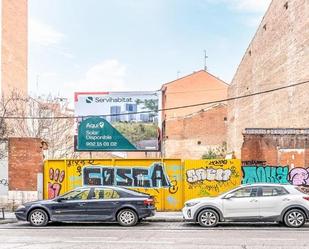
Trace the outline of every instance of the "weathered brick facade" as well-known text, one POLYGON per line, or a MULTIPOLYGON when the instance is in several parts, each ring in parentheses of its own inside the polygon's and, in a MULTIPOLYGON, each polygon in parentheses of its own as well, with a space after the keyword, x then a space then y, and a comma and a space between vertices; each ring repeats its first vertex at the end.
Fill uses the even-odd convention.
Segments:
MULTIPOLYGON (((309 80, 309 1, 305 0, 289 1, 273 0, 259 27, 242 60, 235 75, 228 92, 229 97, 239 96, 254 93, 309 80)), ((243 139, 242 133, 245 128, 305 128, 309 126, 309 84, 285 89, 274 92, 241 99, 228 102, 228 151, 235 151, 237 157, 240 157, 240 155, 243 139)))
POLYGON ((8 162, 9 160, 8 176, 9 174, 9 191, 37 191, 37 177, 38 173, 43 173, 43 161, 42 140, 37 138, 10 138, 8 148, 9 146, 8 156, 9 154, 8 162))
POLYGON ((10 95, 12 90, 17 91, 21 94, 26 95, 28 90, 27 79, 28 41, 28 0, 1 0, 2 4, 1 17, 2 22, 1 49, 1 80, 0 87, 1 85, 0 93, 6 96, 10 95))

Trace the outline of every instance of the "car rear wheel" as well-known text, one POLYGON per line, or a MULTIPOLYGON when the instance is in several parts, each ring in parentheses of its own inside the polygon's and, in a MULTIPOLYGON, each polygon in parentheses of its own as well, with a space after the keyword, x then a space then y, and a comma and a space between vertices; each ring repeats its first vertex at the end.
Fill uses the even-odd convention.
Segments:
POLYGON ((130 209, 123 209, 118 213, 117 218, 118 223, 122 226, 134 226, 138 222, 138 218, 136 212, 130 209))
POLYGON ((219 217, 216 211, 210 209, 206 209, 206 210, 201 211, 198 216, 198 222, 201 226, 206 227, 214 227, 218 224, 219 220, 219 217))
POLYGON ((303 226, 306 220, 306 216, 305 216, 304 212, 298 209, 291 209, 293 210, 289 210, 284 216, 284 221, 285 225, 289 227, 296 228, 303 226))
POLYGON ((38 227, 42 226, 46 226, 48 222, 48 216, 46 212, 44 210, 40 209, 35 209, 31 211, 29 215, 29 221, 32 226, 36 226, 38 227))

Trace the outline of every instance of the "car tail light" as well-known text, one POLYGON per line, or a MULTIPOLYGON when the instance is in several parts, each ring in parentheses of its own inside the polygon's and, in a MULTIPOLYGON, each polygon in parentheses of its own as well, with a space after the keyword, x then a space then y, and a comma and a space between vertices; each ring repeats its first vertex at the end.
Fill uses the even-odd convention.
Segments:
POLYGON ((144 204, 147 206, 153 205, 154 204, 154 200, 151 198, 147 198, 149 199, 144 200, 144 204))
POLYGON ((305 196, 305 197, 302 198, 306 200, 309 201, 309 196, 305 196))

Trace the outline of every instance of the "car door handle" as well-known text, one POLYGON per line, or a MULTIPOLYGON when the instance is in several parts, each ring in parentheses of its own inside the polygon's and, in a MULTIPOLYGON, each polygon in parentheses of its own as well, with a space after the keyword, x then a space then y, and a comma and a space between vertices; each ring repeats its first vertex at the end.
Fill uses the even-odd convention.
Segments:
POLYGON ((249 201, 251 202, 257 202, 257 200, 256 199, 252 199, 252 200, 249 201))
POLYGON ((83 206, 87 203, 80 203, 77 205, 82 206, 83 206))
POLYGON ((290 199, 288 198, 284 198, 283 201, 290 201, 290 199))

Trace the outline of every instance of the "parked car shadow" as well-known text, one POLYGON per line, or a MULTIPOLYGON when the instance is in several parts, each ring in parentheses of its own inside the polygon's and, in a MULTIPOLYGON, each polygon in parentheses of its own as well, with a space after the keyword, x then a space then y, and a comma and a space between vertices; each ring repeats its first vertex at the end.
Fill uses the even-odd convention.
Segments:
MULTIPOLYGON (((229 222, 227 223, 219 223, 218 226, 211 228, 205 228, 201 226, 197 223, 184 223, 183 226, 189 228, 193 228, 212 229, 258 229, 262 229, 260 230, 267 228, 272 229, 280 229, 278 228, 287 229, 294 229, 295 231, 295 228, 290 228, 285 226, 285 225, 274 222, 235 222, 233 223, 229 222)), ((309 228, 309 223, 307 223, 302 227, 298 229, 306 228, 309 228)))

